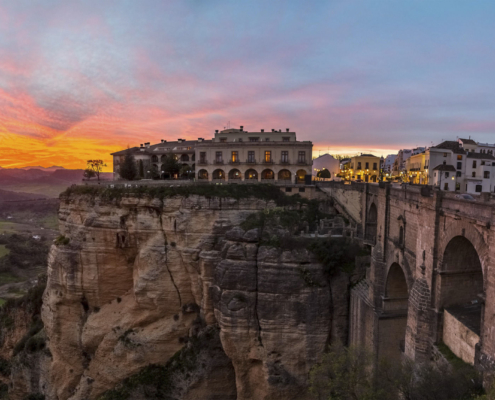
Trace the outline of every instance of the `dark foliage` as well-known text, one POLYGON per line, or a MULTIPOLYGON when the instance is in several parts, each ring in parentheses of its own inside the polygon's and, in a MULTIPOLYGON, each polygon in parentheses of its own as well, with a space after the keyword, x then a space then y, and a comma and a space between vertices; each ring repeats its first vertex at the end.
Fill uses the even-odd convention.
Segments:
POLYGON ((42 266, 46 264, 47 257, 49 249, 51 243, 47 239, 42 237, 41 240, 36 240, 31 237, 15 234, 12 235, 0 237, 0 244, 4 244, 10 251, 10 253, 0 259, 0 271, 16 270, 14 268, 24 269, 35 266, 42 266))
POLYGON ((137 178, 138 173, 136 165, 136 162, 134 157, 130 151, 127 151, 124 160, 121 165, 120 168, 120 175, 123 179, 128 180, 133 180, 137 178))
POLYGON ((318 260, 323 266, 326 273, 330 276, 332 275, 340 269, 345 272, 352 272, 355 264, 355 256, 367 255, 367 252, 358 245, 355 241, 345 238, 333 238, 330 240, 326 240, 322 239, 313 241, 308 247, 309 250, 315 254, 318 260))

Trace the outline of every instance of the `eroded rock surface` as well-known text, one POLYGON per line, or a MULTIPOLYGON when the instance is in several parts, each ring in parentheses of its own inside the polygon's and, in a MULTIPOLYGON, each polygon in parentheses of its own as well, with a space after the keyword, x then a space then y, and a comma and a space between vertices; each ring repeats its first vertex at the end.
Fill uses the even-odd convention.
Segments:
POLYGON ((132 197, 110 200, 82 195, 73 195, 62 200, 59 214, 62 232, 70 243, 52 247, 49 258, 48 281, 42 313, 52 359, 47 372, 46 399, 95 399, 149 364, 164 364, 187 343, 187 338, 196 334, 195 320, 207 325, 219 325, 222 349, 232 362, 221 369, 210 368, 189 387, 181 388, 182 398, 191 400, 200 392, 203 399, 306 399, 308 372, 319 359, 332 335, 346 335, 345 327, 336 328, 332 318, 332 309, 347 309, 348 278, 342 278, 338 285, 328 283, 321 266, 310 252, 304 249, 284 250, 260 245, 257 229, 245 231, 239 227, 249 214, 275 206, 271 202, 253 199, 209 199, 197 196, 167 198, 163 200, 132 197), (338 297, 331 292, 340 291, 338 297))

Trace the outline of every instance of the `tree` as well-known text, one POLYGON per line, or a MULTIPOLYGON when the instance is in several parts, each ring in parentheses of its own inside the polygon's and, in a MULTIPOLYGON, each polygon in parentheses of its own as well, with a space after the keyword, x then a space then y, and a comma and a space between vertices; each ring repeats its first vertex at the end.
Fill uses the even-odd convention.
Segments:
POLYGON ((156 165, 152 165, 150 171, 152 180, 153 179, 159 179, 160 177, 160 171, 159 171, 157 166, 156 165))
POLYGON ((193 174, 193 170, 191 166, 187 165, 183 165, 180 169, 180 176, 184 176, 189 177, 192 172, 193 174))
POLYGON ((317 177, 322 178, 327 178, 327 179, 331 178, 331 176, 330 172, 326 169, 325 168, 318 172, 317 177))
POLYGON ((171 177, 180 171, 180 166, 175 156, 171 155, 171 156, 167 157, 162 164, 162 171, 167 174, 171 177))
POLYGON ((138 173, 136 165, 135 159, 128 147, 123 163, 121 164, 120 171, 120 175, 123 179, 128 180, 132 180, 136 179, 138 173))
POLYGON ((88 168, 84 170, 83 176, 84 178, 90 180, 91 178, 96 176, 95 172, 91 169, 88 168))
POLYGON ((105 168, 106 166, 106 164, 104 164, 103 160, 89 160, 88 159, 87 164, 88 169, 92 170, 97 177, 98 182, 100 179, 100 174, 102 171, 104 166, 105 168))

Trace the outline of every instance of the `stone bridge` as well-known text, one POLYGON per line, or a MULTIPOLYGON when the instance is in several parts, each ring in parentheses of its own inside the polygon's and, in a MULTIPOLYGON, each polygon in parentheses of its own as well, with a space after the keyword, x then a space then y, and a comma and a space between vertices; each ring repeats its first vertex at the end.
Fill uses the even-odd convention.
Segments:
POLYGON ((495 369, 495 201, 491 199, 489 193, 483 194, 474 201, 456 199, 454 194, 415 187, 394 188, 387 184, 357 184, 347 185, 337 182, 318 184, 319 189, 332 198, 336 208, 359 225, 358 234, 372 249, 371 264, 364 280, 352 290, 351 299, 349 343, 363 344, 375 351, 379 358, 397 359, 405 355, 414 361, 430 360, 439 343, 444 342, 457 356, 481 369, 495 369))

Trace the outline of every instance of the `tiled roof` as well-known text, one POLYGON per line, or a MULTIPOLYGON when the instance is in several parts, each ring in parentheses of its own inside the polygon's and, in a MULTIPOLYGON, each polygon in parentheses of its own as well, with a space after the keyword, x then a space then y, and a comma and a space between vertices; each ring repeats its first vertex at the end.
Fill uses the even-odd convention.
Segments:
POLYGON ((457 170, 451 165, 441 164, 439 165, 432 170, 445 171, 450 171, 454 172, 457 170))
POLYGON ((462 144, 477 145, 477 144, 474 140, 470 139, 464 139, 460 138, 459 140, 460 140, 464 143, 462 144))
POLYGON ((482 153, 468 152, 467 154, 467 158, 480 159, 495 160, 495 158, 494 156, 490 154, 482 153))
POLYGON ((377 157, 378 159, 378 157, 372 154, 362 154, 359 156, 368 157, 377 157))
POLYGON ((139 147, 131 147, 133 148, 126 149, 112 153, 110 154, 113 155, 125 155, 129 149, 132 153, 139 151, 139 147))
POLYGON ((465 150, 460 147, 460 144, 456 141, 445 141, 436 146, 433 146, 433 148, 450 150, 454 152, 456 154, 465 154, 465 150))

